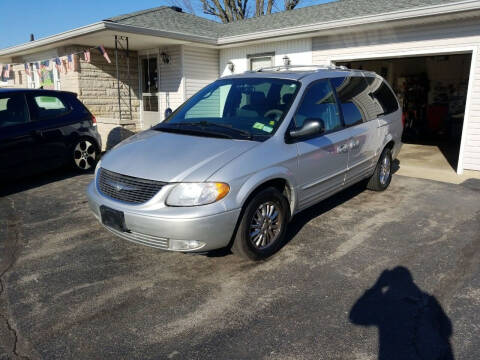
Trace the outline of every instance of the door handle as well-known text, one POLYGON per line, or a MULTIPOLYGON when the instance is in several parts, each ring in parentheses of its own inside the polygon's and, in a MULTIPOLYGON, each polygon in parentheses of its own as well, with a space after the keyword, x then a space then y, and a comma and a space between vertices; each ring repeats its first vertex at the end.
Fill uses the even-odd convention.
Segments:
POLYGON ((349 148, 349 145, 347 143, 343 143, 345 144, 342 144, 338 146, 337 147, 337 153, 343 153, 348 152, 349 148))

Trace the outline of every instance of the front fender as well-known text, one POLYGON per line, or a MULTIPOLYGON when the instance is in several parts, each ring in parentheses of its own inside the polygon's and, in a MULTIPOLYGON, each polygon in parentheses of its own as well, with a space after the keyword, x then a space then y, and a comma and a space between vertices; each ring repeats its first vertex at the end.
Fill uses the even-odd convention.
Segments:
POLYGON ((297 197, 296 190, 297 186, 296 181, 291 170, 284 167, 272 167, 254 174, 245 181, 237 193, 235 201, 243 206, 250 195, 261 185, 271 180, 278 179, 282 179, 286 181, 286 183, 290 190, 290 206, 291 214, 294 214, 297 201, 297 197))

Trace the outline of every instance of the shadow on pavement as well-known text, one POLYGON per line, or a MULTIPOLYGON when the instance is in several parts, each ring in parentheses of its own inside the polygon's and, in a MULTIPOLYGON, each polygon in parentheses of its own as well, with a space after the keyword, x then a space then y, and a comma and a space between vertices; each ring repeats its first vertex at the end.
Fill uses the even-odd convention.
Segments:
MULTIPOLYGON (((82 175, 82 174, 72 169, 67 169, 65 167, 43 173, 19 179, 11 180, 6 180, 0 183, 0 197, 11 195, 45 185, 51 183, 82 175)), ((93 175, 93 170, 91 172, 93 175)))
POLYGON ((393 269, 383 271, 376 283, 359 298, 350 311, 349 318, 352 323, 357 325, 378 327, 379 337, 379 360, 453 360, 454 358, 449 339, 452 334, 452 324, 435 297, 424 292, 414 283, 411 273, 407 268, 399 266, 393 269))
POLYGON ((311 207, 302 211, 294 216, 287 228, 286 240, 283 246, 293 239, 298 233, 307 223, 338 206, 348 201, 366 190, 365 184, 364 180, 334 195, 311 207))

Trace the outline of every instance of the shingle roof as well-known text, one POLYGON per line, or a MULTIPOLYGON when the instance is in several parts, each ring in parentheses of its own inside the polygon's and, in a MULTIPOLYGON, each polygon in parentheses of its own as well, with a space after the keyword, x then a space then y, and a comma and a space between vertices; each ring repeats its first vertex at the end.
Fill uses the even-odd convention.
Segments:
POLYGON ((129 25, 158 30, 170 31, 178 33, 191 35, 204 36, 216 39, 220 31, 219 29, 223 24, 184 12, 180 12, 166 6, 163 6, 154 8, 118 16, 106 20, 125 25, 129 25))
POLYGON ((339 0, 328 3, 295 9, 290 11, 282 12, 225 24, 220 23, 187 13, 177 11, 169 7, 163 6, 114 17, 106 20, 121 24, 130 25, 158 30, 170 31, 190 35, 203 36, 215 39, 222 37, 249 34, 269 30, 277 30, 302 25, 319 24, 331 21, 344 20, 364 16, 387 13, 402 10, 459 2, 461 0, 339 0))

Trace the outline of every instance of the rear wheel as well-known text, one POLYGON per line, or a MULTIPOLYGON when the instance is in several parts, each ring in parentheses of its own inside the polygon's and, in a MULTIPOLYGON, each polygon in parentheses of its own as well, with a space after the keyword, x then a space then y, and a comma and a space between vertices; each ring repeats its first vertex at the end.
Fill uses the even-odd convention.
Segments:
POLYGON ((374 191, 384 191, 389 185, 391 181, 392 173, 392 159, 391 150, 387 147, 382 153, 377 164, 374 174, 372 176, 368 181, 367 188, 374 191))
POLYGON ((72 164, 77 171, 86 172, 90 171, 94 169, 98 160, 99 152, 98 148, 94 141, 88 138, 81 138, 77 140, 72 148, 72 164))
POLYGON ((285 233, 289 215, 288 202, 286 198, 275 188, 268 188, 261 191, 250 200, 245 209, 236 234, 232 248, 232 253, 251 260, 259 260, 267 258, 276 252, 282 245, 285 237, 285 233))

